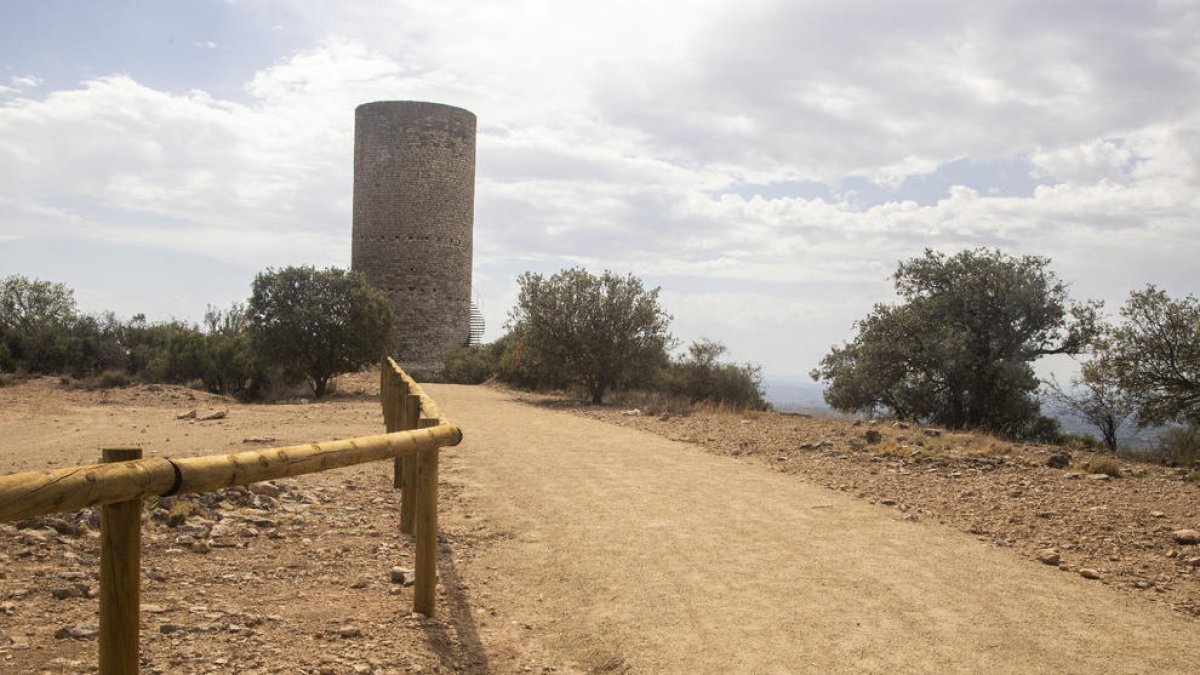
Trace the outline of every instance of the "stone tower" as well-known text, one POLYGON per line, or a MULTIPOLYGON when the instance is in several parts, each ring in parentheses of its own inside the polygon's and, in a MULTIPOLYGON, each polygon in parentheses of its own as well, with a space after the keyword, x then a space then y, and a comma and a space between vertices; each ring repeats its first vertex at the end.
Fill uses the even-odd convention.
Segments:
POLYGON ((467 342, 470 334, 475 145, 476 117, 467 110, 442 104, 405 101, 364 103, 356 108, 351 269, 362 272, 370 283, 389 297, 396 314, 399 339, 393 354, 404 367, 420 370, 440 370, 446 354, 467 342))

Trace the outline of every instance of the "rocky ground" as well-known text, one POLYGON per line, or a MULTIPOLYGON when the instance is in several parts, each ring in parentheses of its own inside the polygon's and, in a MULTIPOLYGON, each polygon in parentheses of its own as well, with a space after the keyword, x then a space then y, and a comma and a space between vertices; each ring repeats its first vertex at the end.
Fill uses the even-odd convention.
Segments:
MULTIPOLYGON (((391 487, 391 464, 383 462, 202 495, 147 500, 144 508, 141 642, 143 673, 350 674, 356 673, 541 672, 546 658, 524 643, 519 626, 484 652, 476 631, 483 622, 496 622, 485 601, 464 611, 467 584, 443 568, 437 618, 412 614, 412 540, 398 531, 399 499, 391 487)), ((377 400, 377 373, 342 380, 343 394, 321 403, 300 400, 272 405, 247 405, 179 387, 152 385, 91 392, 65 388, 48 378, 0 388, 1 473, 95 462, 102 446, 142 445, 148 454, 194 455, 379 433, 383 427, 377 400)), ((99 515, 93 510, 0 524, 0 673, 84 673, 96 671, 99 562, 99 515)), ((442 528, 441 546, 463 562, 488 535, 448 524, 442 528)), ((445 485, 440 496, 443 519, 451 521, 460 501, 456 487, 445 485)))
POLYGON ((1084 450, 1011 443, 988 436, 919 428, 902 423, 845 420, 797 414, 708 412, 688 415, 644 415, 637 411, 577 405, 577 413, 705 447, 709 452, 768 463, 778 470, 892 509, 913 520, 929 520, 964 530, 997 547, 1011 547, 1046 564, 1166 604, 1189 616, 1200 617, 1200 547, 1196 546, 1200 520, 1200 472, 1131 461, 1084 450))

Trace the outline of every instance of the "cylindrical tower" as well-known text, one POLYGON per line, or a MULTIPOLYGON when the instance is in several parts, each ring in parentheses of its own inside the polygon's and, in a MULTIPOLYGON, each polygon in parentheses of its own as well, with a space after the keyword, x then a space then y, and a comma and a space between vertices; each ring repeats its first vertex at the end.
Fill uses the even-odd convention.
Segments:
POLYGON ((352 250, 352 269, 363 273, 370 283, 390 298, 397 317, 398 339, 394 355, 404 366, 420 370, 440 370, 445 354, 468 342, 470 329, 476 115, 461 108, 428 102, 387 101, 363 104, 356 108, 352 250))

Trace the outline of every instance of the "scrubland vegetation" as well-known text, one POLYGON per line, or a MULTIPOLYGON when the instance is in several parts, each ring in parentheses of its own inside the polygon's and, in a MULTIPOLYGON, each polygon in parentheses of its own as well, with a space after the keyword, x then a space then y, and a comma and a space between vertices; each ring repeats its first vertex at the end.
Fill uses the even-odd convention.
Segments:
POLYGON ((354 371, 378 360, 392 342, 394 318, 386 299, 356 274, 336 269, 319 270, 309 267, 293 267, 266 271, 255 278, 251 299, 223 310, 210 306, 201 326, 176 320, 148 323, 142 314, 123 321, 110 312, 94 315, 78 313, 72 290, 63 284, 12 276, 0 283, 0 372, 7 378, 41 374, 62 375, 64 383, 88 387, 109 387, 141 382, 186 384, 215 393, 256 400, 278 389, 307 383, 316 395, 322 395, 332 374, 354 371))
MULTIPOLYGON (((1164 429, 1151 453, 1166 462, 1192 464, 1200 459, 1200 302, 1193 295, 1174 299, 1152 285, 1132 292, 1116 316, 1106 319, 1100 302, 1073 300, 1045 257, 1014 257, 994 249, 970 249, 951 256, 932 251, 900 263, 893 277, 899 301, 878 304, 858 323, 852 340, 832 348, 810 374, 826 384, 825 402, 841 412, 992 433, 1002 437, 1119 450, 1119 432, 1127 424, 1164 429), (1058 353, 1084 359, 1079 376, 1066 383, 1039 381, 1032 367, 1037 358, 1058 353), (1097 429, 1100 438, 1064 436, 1057 421, 1042 414, 1049 407, 1076 416, 1097 429)), ((394 319, 387 300, 355 273, 306 267, 267 271, 257 277, 249 301, 223 310, 210 307, 202 325, 78 313, 71 290, 60 284, 12 276, 0 288, 0 374, 56 374, 88 386, 116 386, 135 381, 191 384, 212 392, 254 399, 282 386, 305 382, 318 397, 326 392, 330 377, 374 363, 393 343, 394 319)), ((659 303, 659 288, 647 289, 638 277, 570 268, 548 277, 527 272, 518 278, 519 295, 503 336, 490 344, 463 347, 448 355, 441 373, 426 374, 449 382, 478 383, 493 378, 519 388, 572 391, 598 405, 606 400, 661 411, 682 412, 697 404, 738 409, 766 409, 759 366, 731 361, 722 343, 704 338, 682 349, 669 332, 671 317, 659 303)))

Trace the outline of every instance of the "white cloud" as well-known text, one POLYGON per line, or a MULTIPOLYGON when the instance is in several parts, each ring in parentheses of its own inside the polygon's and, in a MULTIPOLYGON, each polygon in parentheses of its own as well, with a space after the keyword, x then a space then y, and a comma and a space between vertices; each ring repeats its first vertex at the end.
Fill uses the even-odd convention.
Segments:
POLYGON ((34 88, 40 86, 43 81, 41 78, 29 75, 23 76, 12 76, 10 80, 14 86, 22 89, 29 88, 34 88))

